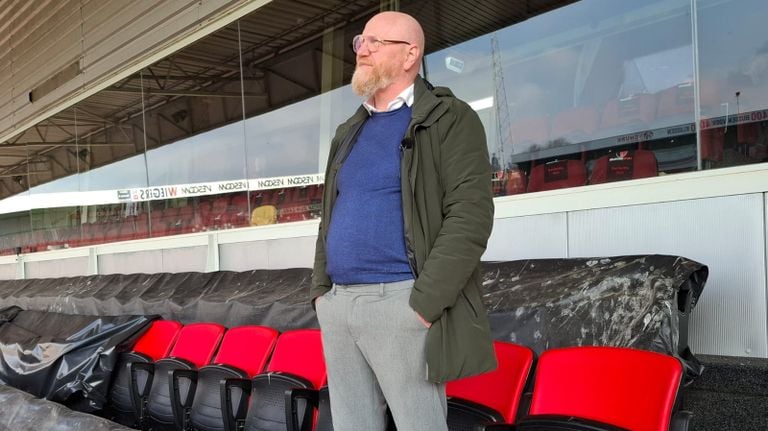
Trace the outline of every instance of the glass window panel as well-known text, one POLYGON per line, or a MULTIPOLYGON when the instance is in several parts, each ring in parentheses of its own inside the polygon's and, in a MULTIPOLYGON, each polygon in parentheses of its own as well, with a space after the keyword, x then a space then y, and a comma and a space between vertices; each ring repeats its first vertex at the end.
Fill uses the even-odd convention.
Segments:
POLYGON ((448 86, 461 98, 474 104, 485 126, 494 169, 495 193, 499 195, 629 179, 697 168, 694 122, 692 46, 689 1, 616 2, 607 0, 585 0, 433 53, 426 58, 429 79, 435 84, 448 86))
POLYGON ((758 0, 696 0, 699 38, 698 49, 700 83, 701 135, 702 156, 706 167, 712 168, 768 161, 768 47, 768 37, 765 31, 765 18, 768 14, 768 3, 758 0))
MULTIPOLYGON (((348 85, 354 68, 355 57, 350 47, 352 37, 361 32, 365 22, 372 13, 370 6, 378 3, 370 1, 368 6, 351 4, 345 14, 335 14, 324 21, 327 28, 333 28, 335 24, 345 24, 327 32, 318 27, 314 35, 298 30, 296 34, 306 33, 299 43, 292 43, 274 35, 266 36, 256 30, 265 24, 265 16, 258 11, 241 20, 246 111, 245 130, 246 137, 247 173, 252 185, 249 198, 251 206, 250 225, 258 225, 306 220, 319 217, 320 201, 322 193, 321 176, 324 172, 330 143, 337 126, 353 114, 361 102, 348 85), (287 52, 278 56, 270 55, 266 47, 277 49, 287 46, 287 52), (358 17, 361 11, 369 12, 362 18, 358 17), (350 23, 344 22, 351 17, 357 18, 350 23)), ((274 12, 265 7, 264 14, 274 12)))
POLYGON ((248 200, 236 197, 247 192, 247 178, 245 170, 245 147, 243 117, 243 99, 239 47, 239 24, 235 22, 143 70, 141 91, 143 98, 145 129, 148 150, 146 154, 148 187, 144 192, 149 208, 149 224, 152 237, 247 225, 247 216, 237 217, 240 212, 248 213, 248 200), (215 202, 218 217, 213 217, 208 213, 215 202), (185 194, 190 196, 185 198, 176 197, 185 194))

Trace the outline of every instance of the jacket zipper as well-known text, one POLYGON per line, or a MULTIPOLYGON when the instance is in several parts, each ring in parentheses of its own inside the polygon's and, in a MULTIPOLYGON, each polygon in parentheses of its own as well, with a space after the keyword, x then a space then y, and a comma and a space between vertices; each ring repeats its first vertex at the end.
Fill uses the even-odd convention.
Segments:
MULTIPOLYGON (((404 150, 409 149, 411 152, 411 157, 406 171, 411 203, 411 213, 413 213, 413 206, 415 202, 413 186, 411 179, 411 172, 413 161, 416 142, 415 138, 417 125, 414 125, 411 130, 411 134, 412 138, 406 137, 401 144, 400 148, 401 152, 401 164, 406 151, 404 150), (407 140, 411 141, 410 145, 406 145, 407 140)), ((418 278, 418 274, 414 251, 407 230, 412 229, 413 221, 412 221, 410 226, 405 222, 406 216, 404 207, 403 217, 404 227, 404 232, 403 232, 407 258, 414 280, 418 278)))

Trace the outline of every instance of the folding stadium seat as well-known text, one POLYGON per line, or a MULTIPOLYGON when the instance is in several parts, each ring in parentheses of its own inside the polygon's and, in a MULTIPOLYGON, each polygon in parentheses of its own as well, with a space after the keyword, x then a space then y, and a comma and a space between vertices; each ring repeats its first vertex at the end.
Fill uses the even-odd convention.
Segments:
POLYGON ((511 343, 499 341, 495 341, 494 345, 498 366, 496 370, 476 376, 448 382, 446 388, 448 399, 448 431, 472 430, 477 425, 495 422, 499 422, 511 424, 515 422, 519 404, 533 363, 534 357, 532 350, 526 347, 511 343))
POLYGON ((200 220, 200 224, 201 230, 206 230, 208 225, 206 224, 211 217, 211 201, 207 200, 206 196, 202 197, 198 203, 197 210, 199 214, 200 220))
MULTIPOLYGON (((322 348, 320 331, 316 329, 305 329, 284 332, 279 337, 266 372, 258 375, 251 380, 239 379, 227 379, 224 384, 225 394, 229 395, 233 389, 238 388, 244 392, 250 392, 250 399, 247 414, 244 418, 235 414, 233 405, 229 405, 226 409, 225 423, 227 431, 242 429, 249 431, 284 431, 292 414, 290 410, 290 394, 286 394, 287 390, 298 388, 318 389, 326 384, 326 371, 322 348)), ((312 409, 306 407, 305 403, 297 403, 296 417, 302 418, 296 429, 304 429, 313 418, 312 409)))
POLYGON ((299 187, 295 188, 289 189, 286 201, 283 204, 279 212, 279 222, 286 222, 306 220, 311 218, 310 213, 311 195, 311 191, 309 187, 299 187))
POLYGON ((309 430, 320 431, 333 431, 332 418, 330 407, 330 401, 329 390, 327 386, 324 386, 318 390, 310 388, 294 388, 288 391, 286 397, 286 415, 287 431, 305 431, 309 430), (315 413, 315 422, 313 428, 309 415, 308 410, 304 410, 305 413, 303 422, 299 420, 298 415, 301 400, 306 403, 306 409, 314 409, 315 413))
POLYGON ((178 216, 181 218, 191 218, 194 212, 194 207, 191 205, 187 205, 180 207, 178 210, 178 216))
POLYGON ((302 206, 298 197, 299 189, 295 188, 286 188, 281 190, 277 193, 275 198, 278 209, 278 223, 283 223, 295 221, 299 221, 304 219, 304 213, 307 208, 302 206))
POLYGON ((706 129, 700 131, 701 149, 701 156, 702 160, 717 161, 722 161, 724 153, 725 134, 726 130, 724 127, 717 127, 706 129))
MULTIPOLYGON (((180 331, 176 342, 169 356, 152 363, 130 363, 131 375, 133 376, 142 371, 152 375, 148 380, 144 391, 140 392, 137 387, 131 386, 132 394, 140 408, 139 420, 143 427, 147 425, 155 431, 176 429, 176 421, 171 403, 170 387, 172 382, 170 374, 173 370, 182 369, 195 369, 209 363, 214 354, 225 331, 223 326, 212 323, 194 323, 183 327, 180 331), (148 395, 146 388, 149 388, 148 395)), ((178 388, 182 397, 186 397, 189 386, 178 388)))
POLYGON ((149 220, 146 214, 141 214, 143 215, 138 216, 135 222, 133 236, 134 239, 146 238, 149 237, 149 220))
POLYGON ((528 192, 533 192, 551 190, 562 188, 586 185, 587 179, 585 164, 580 160, 557 160, 532 167, 528 184, 528 192))
POLYGON ((526 191, 527 185, 527 178, 522 170, 515 168, 506 171, 505 176, 506 174, 505 193, 507 195, 513 195, 527 192, 526 191))
POLYGON ((310 195, 310 205, 309 214, 310 218, 314 219, 320 217, 321 213, 322 205, 321 207, 324 186, 321 184, 310 186, 311 190, 310 195))
POLYGON ((239 227, 248 226, 250 221, 249 204, 249 199, 247 193, 243 192, 234 195, 228 209, 227 223, 229 227, 239 227))
POLYGON ((131 386, 135 385, 141 393, 144 389, 147 381, 134 375, 137 380, 132 382, 132 378, 129 364, 136 362, 152 363, 167 356, 182 326, 179 322, 170 320, 157 320, 152 322, 148 329, 138 340, 133 347, 132 351, 120 354, 115 368, 115 374, 109 390, 109 401, 104 415, 127 426, 136 426, 138 419, 137 411, 139 407, 138 400, 132 398, 131 386))
MULTIPOLYGON (((634 349, 610 347, 570 347, 546 351, 539 357, 529 415, 519 421, 516 428, 506 428, 521 431, 573 430, 578 431, 621 430, 644 431, 687 431, 691 417, 689 412, 674 410, 681 383, 682 365, 676 358, 658 353, 634 349)), ((486 430, 499 430, 505 428, 490 426, 486 430)))
POLYGON ((113 223, 105 226, 105 234, 103 238, 104 242, 114 242, 120 240, 120 235, 121 225, 113 223))
POLYGON ((737 125, 737 140, 738 144, 745 145, 749 145, 758 143, 760 135, 761 124, 758 122, 753 122, 751 123, 745 123, 737 125))
POLYGON ((156 209, 152 209, 150 212, 150 219, 152 224, 159 224, 161 219, 162 219, 164 214, 162 209, 158 208, 156 209))
POLYGON ((203 218, 203 223, 210 229, 221 229, 226 227, 228 219, 227 213, 231 197, 228 195, 223 195, 215 198, 212 202, 210 210, 207 214, 207 216, 203 218))
POLYGON ((737 142, 739 150, 746 156, 753 160, 760 161, 765 160, 765 141, 763 145, 759 145, 763 139, 761 139, 764 132, 764 122, 752 122, 748 123, 738 124, 736 128, 737 132, 737 142))
MULTIPOLYGON (((278 338, 278 332, 274 329, 262 326, 243 326, 229 329, 225 334, 218 352, 212 364, 204 366, 197 371, 191 370, 174 370, 172 376, 174 390, 171 394, 173 402, 173 411, 180 429, 193 429, 203 431, 224 431, 224 416, 222 410, 222 395, 219 382, 228 378, 250 379, 263 371, 278 338), (183 379, 188 379, 191 383, 187 399, 183 401, 178 390, 183 379)), ((234 410, 243 416, 248 402, 247 393, 226 393, 226 396, 235 406, 234 410)))
POLYGON ((136 216, 128 216, 114 223, 119 227, 117 234, 117 239, 121 241, 129 240, 134 239, 134 228, 136 216))
POLYGON ((499 196, 504 196, 506 193, 506 172, 503 170, 494 170, 491 174, 492 193, 494 197, 499 196))
POLYGON ((656 176, 658 172, 656 157, 653 152, 648 150, 639 149, 632 151, 628 150, 607 154, 597 159, 592 169, 589 184, 595 184, 656 176))
POLYGON ((88 223, 82 225, 83 229, 82 234, 81 245, 86 245, 99 244, 104 242, 105 235, 106 231, 106 225, 102 224, 98 222, 94 222, 88 223))
POLYGON ((38 252, 41 251, 47 251, 49 243, 48 238, 47 231, 43 230, 35 230, 30 233, 30 244, 33 250, 38 252))

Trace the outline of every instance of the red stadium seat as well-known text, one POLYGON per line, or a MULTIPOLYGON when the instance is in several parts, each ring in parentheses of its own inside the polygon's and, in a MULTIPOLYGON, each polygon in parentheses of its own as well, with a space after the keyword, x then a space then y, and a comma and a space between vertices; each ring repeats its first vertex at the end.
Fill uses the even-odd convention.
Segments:
POLYGON ((632 151, 621 151, 605 155, 597 159, 593 167, 590 179, 590 184, 595 184, 656 176, 658 174, 657 161, 653 151, 639 149, 632 151))
MULTIPOLYGON (((252 380, 234 379, 227 379, 225 386, 226 394, 238 387, 246 393, 250 389, 250 401, 245 418, 233 414, 233 405, 227 407, 226 430, 233 431, 243 426, 247 429, 285 429, 290 419, 286 409, 286 398, 290 404, 291 396, 286 391, 298 388, 312 389, 317 390, 326 384, 326 371, 320 332, 317 328, 288 331, 280 335, 266 372, 255 376, 252 380)), ((301 424, 307 424, 315 418, 312 409, 303 405, 295 411, 295 417, 301 418, 301 424)), ((295 429, 303 429, 299 426, 295 429)))
POLYGON ((581 186, 586 184, 587 180, 586 169, 584 163, 580 160, 558 160, 535 166, 531 171, 528 186, 528 192, 534 192, 552 190, 561 188, 581 186))
POLYGON ((141 399, 140 404, 143 408, 139 412, 140 423, 145 424, 145 420, 151 428, 165 428, 174 426, 176 421, 173 411, 170 390, 170 375, 173 370, 184 369, 189 370, 198 368, 209 363, 213 356, 225 331, 223 326, 212 323, 194 323, 183 327, 169 357, 158 360, 154 364, 138 363, 131 364, 132 375, 140 371, 144 371, 154 376, 148 380, 149 394, 142 393, 132 387, 136 397, 141 399))
POLYGON ((182 326, 179 322, 172 320, 158 320, 153 322, 149 329, 134 345, 133 352, 141 354, 146 356, 154 362, 168 355, 180 331, 182 326))
POLYGON ((470 429, 480 424, 492 422, 504 422, 510 424, 514 423, 524 388, 533 363, 534 356, 532 350, 526 347, 511 343, 499 341, 495 341, 494 345, 498 366, 496 370, 476 376, 448 382, 446 388, 448 398, 448 427, 450 431, 470 429))
POLYGON ((674 409, 683 371, 681 364, 676 358, 658 353, 634 349, 610 347, 573 347, 549 350, 543 353, 538 362, 529 415, 518 423, 518 431, 547 429, 570 430, 614 430, 618 428, 635 431, 666 431, 679 428, 685 430, 690 417, 688 412, 675 412, 674 409))
MULTIPOLYGON (((150 325, 148 330, 141 336, 133 347, 132 351, 120 354, 115 368, 116 374, 109 390, 109 401, 106 416, 126 425, 135 426, 138 420, 137 411, 140 407, 137 399, 133 399, 131 390, 132 384, 131 368, 130 364, 135 362, 150 363, 157 361, 168 355, 175 341, 182 326, 179 322, 171 320, 156 320, 150 325)), ((142 379, 133 383, 139 391, 143 392, 147 382, 142 379)), ((137 380, 140 376, 134 376, 137 380)))
POLYGON ((527 188, 527 178, 522 170, 518 169, 508 169, 505 174, 506 175, 505 192, 506 195, 513 195, 523 193, 525 193, 527 188))
POLYGON ((701 156, 702 160, 717 161, 722 161, 724 153, 725 134, 726 130, 724 127, 718 127, 714 128, 706 129, 700 131, 701 149, 701 156))
MULTIPOLYGON (((243 326, 230 329, 225 334, 218 352, 212 364, 204 366, 196 372, 192 370, 176 370, 173 375, 174 389, 183 387, 183 379, 189 379, 189 395, 185 400, 177 390, 172 392, 174 414, 178 425, 184 429, 213 430, 223 430, 225 425, 220 388, 220 381, 230 378, 250 379, 263 371, 276 343, 278 332, 274 329, 262 326, 243 326)), ((247 406, 247 396, 239 392, 235 398, 239 401, 233 410, 243 415, 247 406)), ((231 400, 233 394, 227 394, 231 400)))

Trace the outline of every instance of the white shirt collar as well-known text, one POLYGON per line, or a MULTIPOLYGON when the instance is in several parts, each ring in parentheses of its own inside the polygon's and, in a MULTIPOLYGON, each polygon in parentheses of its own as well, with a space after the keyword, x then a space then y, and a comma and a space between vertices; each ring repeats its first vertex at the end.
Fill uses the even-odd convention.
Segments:
POLYGON ((414 99, 414 84, 412 84, 408 87, 390 102, 385 110, 382 111, 377 109, 370 103, 373 99, 372 98, 367 101, 363 102, 363 107, 368 111, 369 115, 373 113, 382 112, 387 112, 395 110, 401 108, 404 104, 410 107, 413 105, 414 99))

